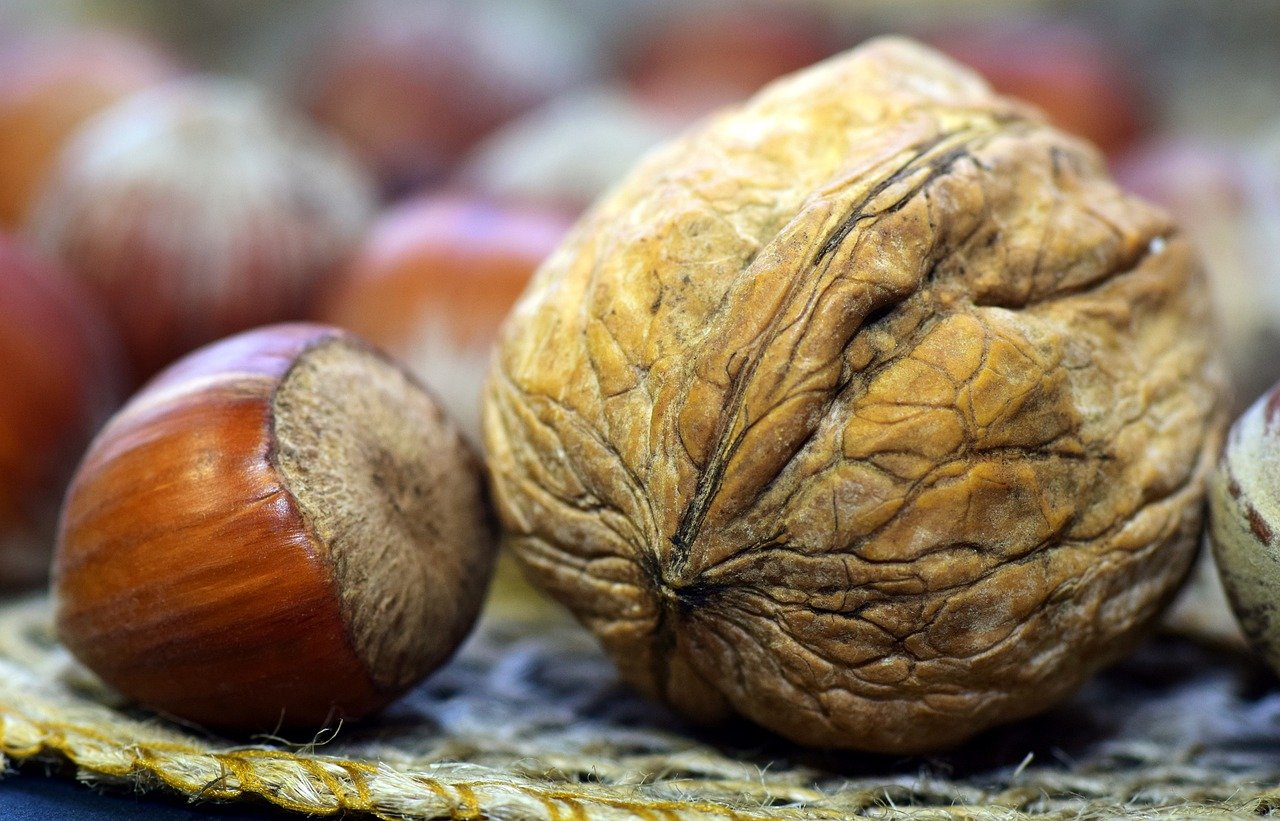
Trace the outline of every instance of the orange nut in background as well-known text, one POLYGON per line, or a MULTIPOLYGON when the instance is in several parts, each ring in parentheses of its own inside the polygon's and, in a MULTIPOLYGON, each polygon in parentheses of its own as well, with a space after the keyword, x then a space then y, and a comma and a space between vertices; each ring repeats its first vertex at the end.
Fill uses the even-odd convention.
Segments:
POLYGON ((359 333, 400 358, 441 397, 442 403, 473 442, 478 441, 480 390, 498 328, 535 270, 566 235, 572 222, 565 212, 544 206, 503 204, 459 193, 417 197, 388 210, 376 223, 350 265, 320 301, 316 318, 359 333))
POLYGON ((64 143, 92 116, 128 95, 176 75, 179 69, 164 53, 146 40, 120 33, 93 31, 46 37, 30 37, 6 43, 0 55, 0 227, 13 228, 20 226, 64 143))
POLYGON ((1147 129, 1151 115, 1138 71, 1096 33, 1062 24, 1026 22, 1000 26, 954 27, 931 39, 934 46, 978 72, 999 92, 1034 104, 1058 127, 1090 141, 1110 157, 1118 156, 1133 145, 1147 129))
POLYGON ((820 61, 837 50, 837 44, 817 18, 796 7, 788 8, 779 4, 742 4, 736 7, 725 4, 701 7, 693 4, 679 12, 662 17, 635 39, 623 60, 625 78, 638 96, 657 108, 691 120, 725 105, 741 102, 770 81, 820 61))
POLYGON ((209 346, 174 364, 131 400, 98 435, 77 471, 64 506, 54 568, 58 635, 74 655, 119 691, 159 710, 214 727, 263 732, 279 726, 309 727, 366 714, 396 698, 450 655, 474 623, 491 569, 494 542, 479 461, 429 395, 402 368, 360 339, 331 327, 296 324, 264 327, 209 346))
POLYGON ((98 422, 106 418, 119 394, 119 343, 111 334, 105 318, 82 287, 50 263, 40 260, 7 235, 0 234, 0 361, 4 367, 3 388, 0 392, 0 589, 38 584, 46 578, 58 503, 75 462, 98 422))

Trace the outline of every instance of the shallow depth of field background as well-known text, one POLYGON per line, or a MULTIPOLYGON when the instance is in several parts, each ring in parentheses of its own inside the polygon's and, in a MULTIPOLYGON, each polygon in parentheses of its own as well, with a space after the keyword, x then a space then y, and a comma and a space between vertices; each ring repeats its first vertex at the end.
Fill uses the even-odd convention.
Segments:
MULTIPOLYGON (((1095 142, 1122 185, 1168 207, 1201 248, 1222 318, 1222 336, 1239 410, 1280 376, 1280 36, 1280 4, 1263 0, 1208 3, 1197 0, 996 0, 792 0, 788 2, 716 2, 712 0, 182 0, 0 0, 0 144, 31 119, 4 117, 27 88, 14 78, 61 42, 100 30, 164 57, 176 75, 221 74, 256 86, 344 146, 375 182, 377 203, 365 233, 318 279, 313 307, 274 319, 317 319, 351 326, 406 361, 439 396, 473 442, 479 440, 478 395, 496 330, 534 268, 585 208, 649 149, 773 78, 882 34, 903 34, 935 45, 980 70, 1001 90, 1026 98, 1063 126, 1095 142)), ((37 542, 47 546, 64 472, 40 490, 37 542)), ((54 152, 76 135, 58 132, 56 137, 17 137, 54 152)), ((30 219, 19 214, 0 228, 26 243, 30 219)), ((8 173, 33 172, 30 165, 7 171, 0 155, 0 200, 8 173)), ((147 374, 139 372, 123 381, 132 388, 147 374)), ((29 195, 40 199, 40 178, 29 195)))
MULTIPOLYGON (((766 3, 675 0, 402 0, 398 2, 245 0, 6 0, 0 4, 0 43, 38 33, 94 26, 131 31, 156 42, 189 68, 246 78, 299 105, 327 69, 325 60, 358 35, 353 22, 402 18, 404 40, 423 28, 422 48, 445 48, 451 14, 458 29, 482 28, 489 61, 534 90, 420 178, 395 182, 390 194, 397 197, 438 186, 479 188, 499 197, 548 198, 575 210, 647 145, 704 113, 698 107, 734 98, 772 65, 787 68, 805 55, 845 49, 872 35, 893 31, 936 42, 999 74, 999 84, 1059 103, 1106 132, 1120 128, 1120 141, 1104 147, 1123 181, 1179 211, 1202 243, 1228 318, 1232 361, 1243 401, 1280 375, 1280 358, 1262 351, 1280 308, 1280 213, 1280 5, 1265 0, 1207 3, 1190 0, 987 0, 800 0, 766 3), (578 170, 547 146, 557 132, 597 148, 565 150, 584 167, 578 170), (589 123, 547 125, 546 111, 578 103, 589 123), (719 90, 688 92, 691 100, 672 101, 673 76, 684 76, 688 86, 724 84, 719 90), (612 95, 638 92, 659 110, 636 113, 612 95), (1094 75, 1081 80, 1068 60, 1086 63, 1094 75), (1099 82, 1114 92, 1110 97, 1087 90, 1099 82), (520 134, 536 136, 521 157, 520 134), (1066 44, 1064 56, 1044 43, 1066 44)), ((456 128, 461 114, 441 112, 441 129, 456 128)), ((485 107, 487 91, 453 97, 485 107)), ((442 84, 460 79, 444 71, 442 84)))

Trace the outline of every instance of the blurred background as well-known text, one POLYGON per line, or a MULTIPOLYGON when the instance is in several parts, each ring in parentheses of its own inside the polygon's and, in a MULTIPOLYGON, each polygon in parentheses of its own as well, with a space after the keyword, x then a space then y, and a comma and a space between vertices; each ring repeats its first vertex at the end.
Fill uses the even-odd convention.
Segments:
POLYGON ((0 374, 0 587, 19 588, 43 583, 59 499, 76 460, 96 426, 146 378, 190 349, 249 326, 290 319, 314 319, 351 327, 402 358, 440 396, 467 436, 478 442, 478 393, 498 325, 529 277, 582 211, 649 148, 771 80, 882 33, 906 34, 932 44, 982 72, 997 88, 1034 103, 1059 125, 1096 143, 1122 185, 1170 208, 1201 247, 1223 319, 1223 340, 1240 408, 1280 376, 1280 3, 1270 0, 1073 0, 795 0, 769 3, 680 0, 182 0, 0 0, 0 374))

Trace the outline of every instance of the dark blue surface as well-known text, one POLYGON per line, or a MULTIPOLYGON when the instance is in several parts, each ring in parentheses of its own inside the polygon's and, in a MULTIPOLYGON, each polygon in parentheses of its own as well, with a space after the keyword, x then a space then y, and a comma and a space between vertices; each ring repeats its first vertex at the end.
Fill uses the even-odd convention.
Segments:
POLYGON ((69 771, 49 770, 43 765, 29 764, 0 778, 0 819, 7 821, 51 821, 55 819, 70 819, 90 821, 128 819, 144 819, 162 821, 225 821, 229 819, 283 819, 304 817, 279 810, 263 802, 212 803, 208 802, 192 804, 180 797, 157 791, 139 795, 117 790, 104 791, 75 781, 69 771))

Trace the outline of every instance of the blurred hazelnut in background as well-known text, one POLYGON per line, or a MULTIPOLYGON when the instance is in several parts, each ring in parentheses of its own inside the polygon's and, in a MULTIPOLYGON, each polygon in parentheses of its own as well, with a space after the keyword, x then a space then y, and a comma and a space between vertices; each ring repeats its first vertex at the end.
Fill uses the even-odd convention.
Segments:
POLYGON ((139 36, 105 31, 74 31, 57 34, 9 37, 0 48, 0 227, 13 228, 22 223, 61 146, 86 120, 123 97, 178 74, 177 64, 157 45, 139 36))
POLYGON ((58 504, 80 451, 120 397, 119 345, 86 289, 54 265, 38 258, 10 235, 0 234, 0 361, 4 374, 4 387, 0 394, 0 591, 36 585, 46 579, 58 504))
POLYGON ((585 44, 568 37, 544 16, 526 13, 530 4, 461 3, 390 0, 364 0, 344 9, 321 36, 312 53, 303 58, 298 97, 315 118, 345 139, 375 172, 385 195, 392 199, 428 184, 442 181, 457 159, 489 131, 575 83, 586 70, 585 44))
POLYGON ((1148 129, 1151 117, 1142 84, 1134 67, 1128 64, 1121 52, 1096 34, 1076 26, 1028 18, 1007 24, 953 25, 931 37, 932 44, 962 63, 978 71, 996 91, 1028 102, 1040 109, 1053 124, 1070 133, 1085 138, 1110 157, 1117 156, 1136 142, 1148 129))
POLYGON ((738 3, 685 4, 654 18, 634 36, 623 60, 623 76, 639 97, 650 104, 688 120, 730 104, 741 102, 772 80, 811 65, 836 52, 841 47, 822 26, 818 17, 799 4, 738 3))
POLYGON ((248 85, 229 80, 191 78, 144 91, 115 105, 86 126, 64 150, 27 227, 36 245, 63 264, 99 294, 126 341, 135 381, 147 376, 185 352, 230 333, 270 322, 304 317, 313 291, 343 262, 363 233, 374 206, 372 183, 338 142, 248 85))
POLYGON ((545 203, 578 213, 618 181, 653 147, 673 136, 686 124, 682 117, 651 106, 625 85, 603 83, 561 95, 491 133, 462 161, 453 179, 457 185, 505 200, 545 203))
POLYGON ((382 214, 355 257, 319 302, 317 319, 355 331, 405 362, 432 391, 469 440, 478 445, 480 392, 499 326, 536 269, 567 233, 572 219, 558 208, 505 204, 459 194, 438 194, 406 200, 382 214))

